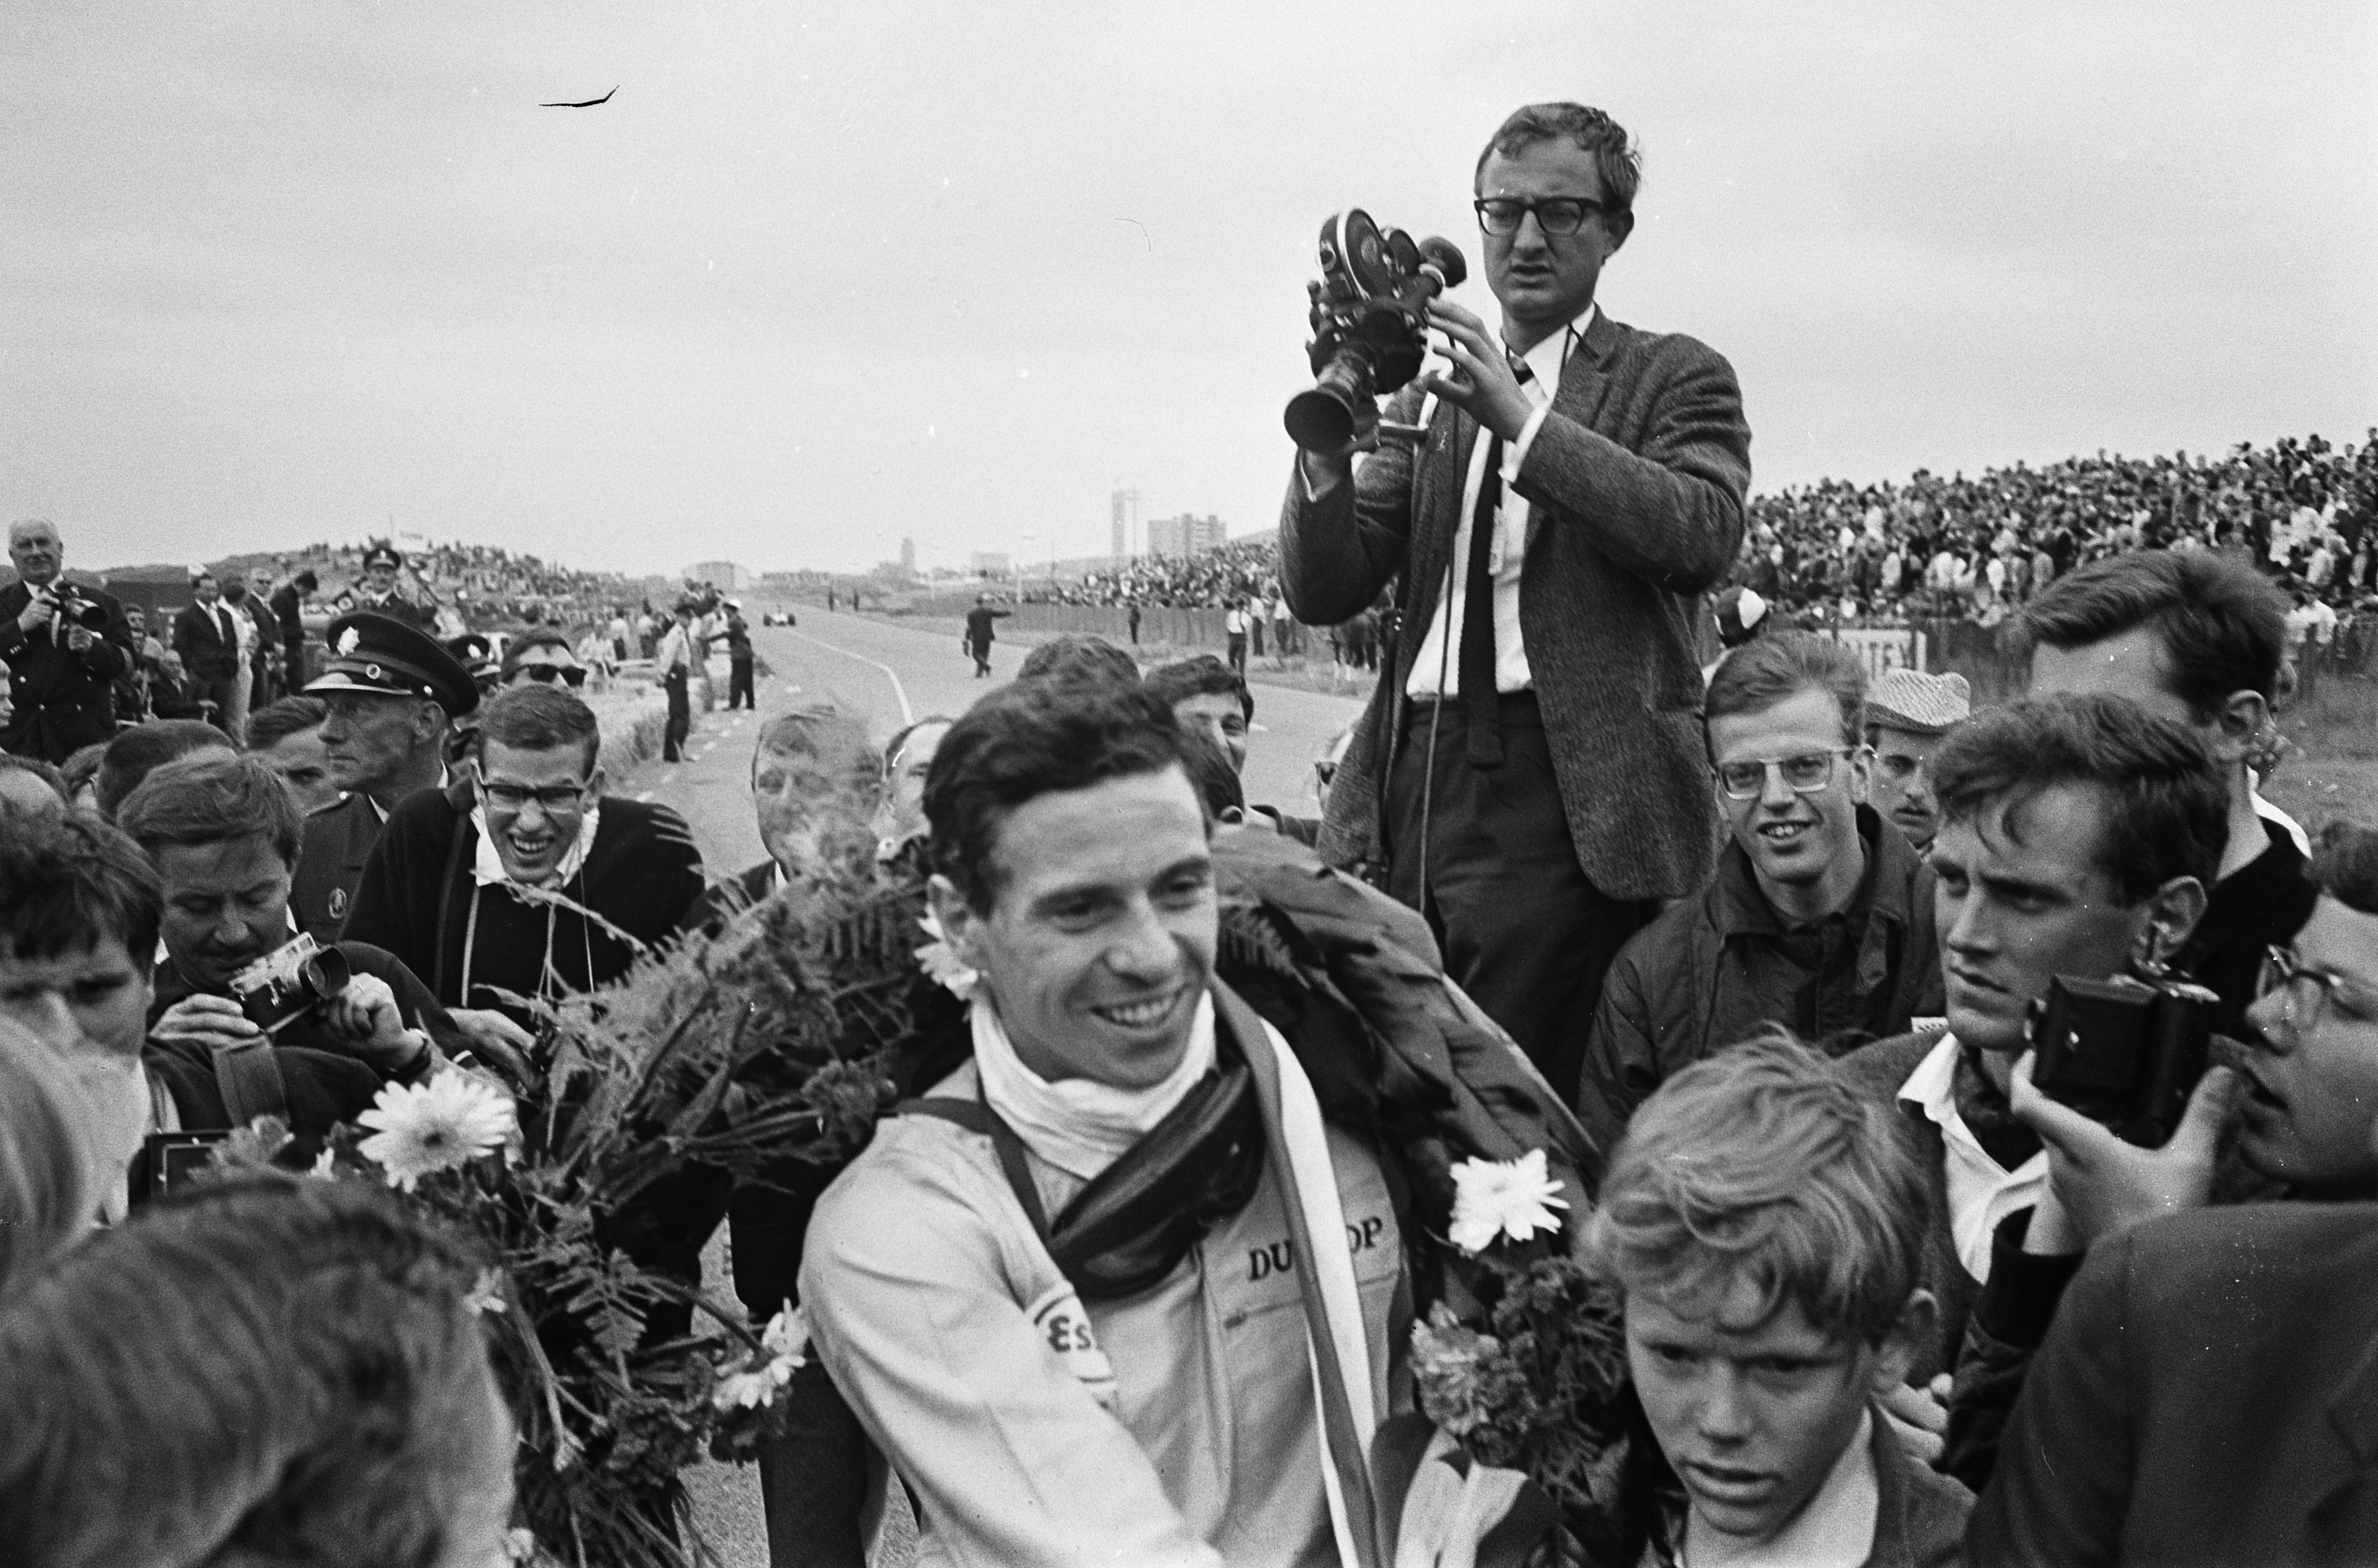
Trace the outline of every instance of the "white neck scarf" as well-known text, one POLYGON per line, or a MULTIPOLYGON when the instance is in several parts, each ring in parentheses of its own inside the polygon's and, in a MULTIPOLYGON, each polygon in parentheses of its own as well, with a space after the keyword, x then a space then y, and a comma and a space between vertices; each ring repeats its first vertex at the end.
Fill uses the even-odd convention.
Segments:
POLYGON ((1216 1062, 1216 1029, 1211 994, 1199 995, 1187 1047, 1178 1066, 1163 1081, 1143 1089, 1123 1088, 1080 1077, 1048 1082, 1021 1061, 987 990, 977 990, 969 1009, 974 1049, 986 1103, 1013 1128, 1025 1145, 1044 1161, 1086 1181, 1098 1176, 1171 1113, 1216 1062))
MULTIPOLYGON (((560 889, 582 868, 597 834, 600 806, 598 802, 584 812, 573 841, 557 865, 555 871, 542 885, 560 889)), ((475 886, 481 887, 510 880, 486 825, 484 806, 474 806, 470 818, 478 836, 474 858, 473 874, 475 886)))

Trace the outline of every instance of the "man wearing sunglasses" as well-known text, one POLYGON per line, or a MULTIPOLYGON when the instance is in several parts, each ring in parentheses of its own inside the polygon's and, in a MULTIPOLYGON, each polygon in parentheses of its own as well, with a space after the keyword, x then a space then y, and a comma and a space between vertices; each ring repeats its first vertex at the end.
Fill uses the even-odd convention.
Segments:
POLYGON ((289 903, 303 928, 325 944, 340 939, 371 850, 394 808, 415 792, 445 785, 447 741, 451 724, 476 710, 481 695, 468 670, 438 640, 408 621, 362 611, 338 617, 327 628, 328 659, 321 674, 305 688, 326 710, 318 730, 323 761, 342 798, 310 814, 289 903))
POLYGON ((2047 1139, 2066 1244, 2060 1268, 2028 1279, 2029 1300, 2011 1302, 1996 1278, 1979 1308, 2040 1342, 1972 1523, 1969 1562, 2367 1562, 2378 1557, 2378 1499, 2369 1482, 2372 1369, 2378 1359, 2378 1147, 2373 1147, 2372 1106, 2378 1106, 2378 831, 2332 823, 2310 864, 2318 900, 2292 943, 2266 949, 2235 1109, 2239 1155, 2305 1203, 2203 1207, 2213 1193, 2213 1109, 2157 1152, 2135 1149, 2016 1081, 2015 1110, 2047 1139))
POLYGON ((1698 714, 1702 688, 1691 636, 1698 599, 1734 565, 1744 524, 1749 436, 1733 371, 1721 356, 1688 337, 1641 332, 1614 321, 1595 303, 1600 273, 1630 235, 1640 162, 1624 129, 1601 111, 1567 103, 1522 107, 1496 129, 1473 180, 1485 279, 1501 310, 1499 330, 1447 299, 1428 306, 1447 365, 1393 396, 1387 419, 1429 428, 1419 443, 1387 442, 1355 473, 1355 449, 1300 452, 1280 522, 1283 587, 1298 621, 1326 626, 1361 616, 1393 581, 1401 635, 1331 793, 1320 849, 1334 865, 1366 864, 1441 932, 1449 975, 1518 1039, 1560 1095, 1573 1097, 1603 976, 1622 944, 1659 909, 1706 882, 1715 832, 1698 714))
POLYGON ((1613 1149, 1635 1107, 1677 1070, 1776 1023, 1835 1052, 1905 1032, 1942 1011, 1932 880, 1901 833, 1869 805, 1870 759, 1865 745, 1866 678, 1859 658, 1838 642, 1801 631, 1766 635, 1730 654, 1709 684, 1706 728, 1716 796, 1731 833, 1713 881, 1638 934, 1611 966, 1587 1051, 1578 1110, 1602 1151, 1613 1149))
POLYGON ((506 652, 499 685, 509 688, 525 683, 560 684, 575 691, 582 686, 588 673, 573 651, 566 635, 555 629, 523 633, 506 652))

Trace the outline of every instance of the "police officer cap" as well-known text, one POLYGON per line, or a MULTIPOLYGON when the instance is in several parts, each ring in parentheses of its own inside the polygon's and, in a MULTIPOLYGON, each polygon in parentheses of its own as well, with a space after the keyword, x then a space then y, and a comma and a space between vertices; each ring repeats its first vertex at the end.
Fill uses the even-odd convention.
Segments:
POLYGON ((387 616, 362 611, 340 616, 329 625, 327 636, 330 655, 323 674, 305 688, 308 695, 356 690, 436 700, 451 717, 469 713, 478 703, 478 691, 468 671, 432 637, 414 626, 387 616))
POLYGON ((366 569, 382 566, 394 569, 401 569, 404 563, 403 556, 391 545, 381 543, 369 548, 363 557, 363 565, 366 569))

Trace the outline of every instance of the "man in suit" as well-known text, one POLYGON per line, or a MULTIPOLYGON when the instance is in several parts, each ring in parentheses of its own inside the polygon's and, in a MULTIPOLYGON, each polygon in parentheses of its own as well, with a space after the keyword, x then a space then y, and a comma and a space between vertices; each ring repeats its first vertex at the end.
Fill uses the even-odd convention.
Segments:
POLYGON ((1390 443, 1353 473, 1353 449, 1300 453, 1279 529, 1284 586, 1297 620, 1329 625, 1361 614, 1393 579, 1401 632, 1332 792, 1321 847, 1332 862, 1385 864, 1389 891, 1426 913, 1443 936, 1449 974, 1519 1040, 1560 1093, 1572 1097, 1604 969, 1633 930, 1708 880, 1716 829, 1700 737, 1701 685, 1692 642, 1697 599, 1732 567, 1741 537, 1749 436, 1733 371, 1722 357, 1690 338, 1643 333, 1612 321, 1593 302, 1601 268, 1629 235, 1639 162, 1623 129, 1598 110, 1552 103, 1519 109, 1495 133, 1475 174, 1487 280, 1503 311, 1499 336, 1469 312, 1439 300, 1428 306, 1451 365, 1397 394, 1388 413, 1407 425, 1434 410, 1417 448, 1390 443))
POLYGON ((344 798, 308 817, 291 904, 304 928, 324 942, 339 939, 371 850, 390 813, 408 795, 446 784, 446 737, 450 723, 476 709, 480 695, 468 672, 432 638, 412 624, 366 612, 338 617, 328 628, 330 654, 321 676, 307 685, 306 694, 320 699, 326 712, 319 730, 323 759, 344 798))
POLYGON ((0 728, 0 748, 14 754, 58 764, 82 747, 105 741, 114 733, 113 684, 132 669, 134 646, 124 611, 113 596, 62 581, 64 546, 56 527, 45 520, 28 519, 10 526, 7 547, 18 580, 0 589, 0 663, 9 671, 12 708, 5 728, 0 728), (75 607, 62 616, 61 604, 71 596, 75 607))
POLYGON ((210 718, 228 735, 237 737, 243 733, 246 708, 246 671, 243 663, 236 611, 222 603, 216 576, 201 568, 192 573, 191 583, 195 602, 175 615, 172 649, 180 656, 190 678, 198 685, 200 699, 216 704, 210 718))
POLYGON ((309 678, 306 660, 306 635, 303 621, 304 605, 318 588, 318 579, 311 569, 304 569, 270 594, 268 604, 278 624, 287 691, 301 691, 309 678))

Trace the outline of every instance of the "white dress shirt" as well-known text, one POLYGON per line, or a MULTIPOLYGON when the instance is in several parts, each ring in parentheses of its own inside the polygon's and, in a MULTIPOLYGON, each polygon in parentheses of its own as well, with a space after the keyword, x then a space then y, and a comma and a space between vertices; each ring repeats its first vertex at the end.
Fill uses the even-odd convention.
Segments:
POLYGON ((1899 1090, 1898 1099, 1916 1105, 1942 1131, 1950 1223, 1958 1255, 1967 1273, 1977 1282, 1988 1281, 1993 1233, 2006 1216, 2036 1206, 2048 1181, 2048 1162, 2044 1149, 2012 1172, 2001 1167, 1971 1132, 1955 1107, 1953 1089, 1958 1044, 1953 1034, 1946 1034, 1899 1090))
MULTIPOLYGON (((1532 682, 1520 625, 1520 579, 1530 505, 1512 487, 1548 412, 1569 352, 1591 326, 1597 307, 1591 305, 1563 330, 1551 334, 1522 356, 1533 377, 1522 387, 1536 406, 1516 439, 1505 446, 1501 469, 1502 489, 1489 565, 1493 573, 1497 691, 1511 692, 1531 689, 1532 682)), ((1418 698, 1459 696, 1459 654, 1473 518, 1483 482, 1490 437, 1483 432, 1473 447, 1463 490, 1459 527, 1452 545, 1448 582, 1414 657, 1405 694, 1418 698)))

